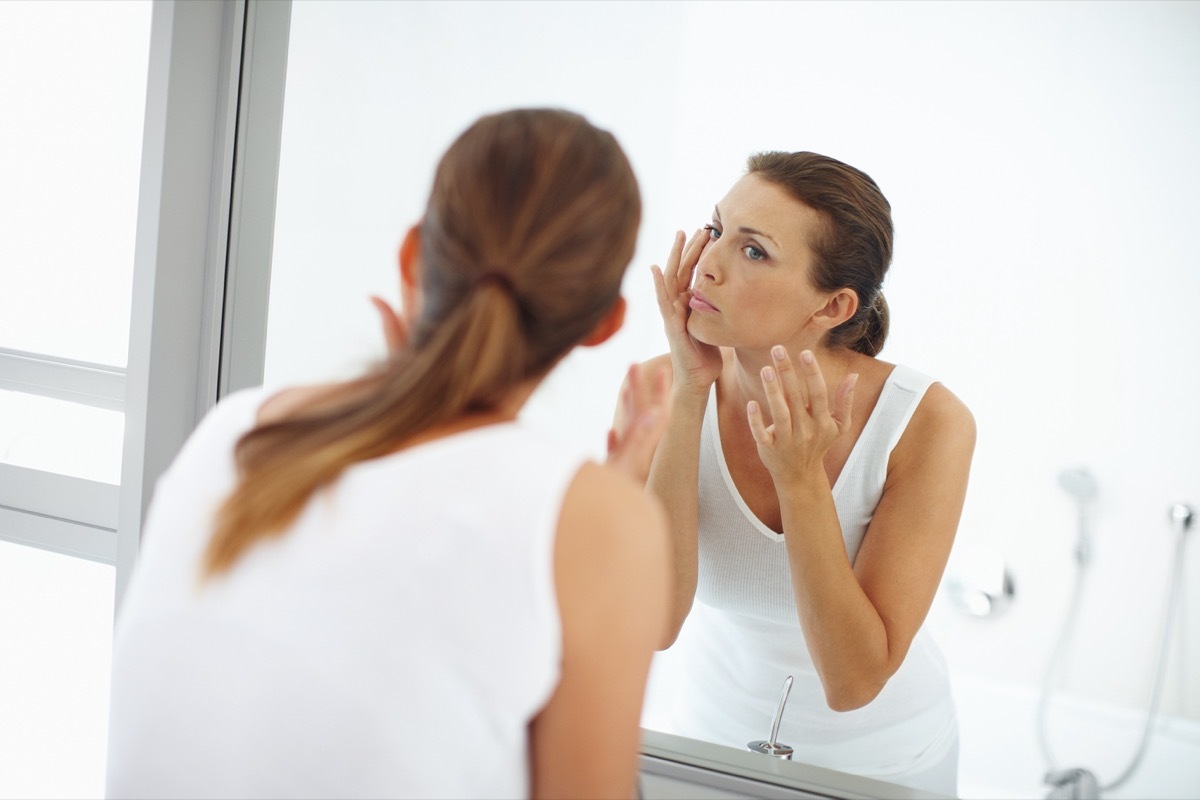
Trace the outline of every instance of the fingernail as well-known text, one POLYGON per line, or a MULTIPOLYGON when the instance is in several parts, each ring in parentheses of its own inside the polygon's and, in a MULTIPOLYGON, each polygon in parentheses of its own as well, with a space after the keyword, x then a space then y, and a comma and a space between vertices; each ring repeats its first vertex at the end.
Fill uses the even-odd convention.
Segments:
POLYGON ((776 377, 775 372, 771 367, 765 367, 762 371, 762 376, 765 381, 774 381, 776 377))
POLYGON ((747 403, 747 409, 748 413, 753 414, 757 414, 759 411, 759 407, 757 401, 752 400, 747 403))
POLYGON ((813 353, 809 350, 804 350, 800 355, 801 360, 806 364, 810 364, 813 363, 814 359, 813 353))
POLYGON ((775 359, 780 360, 784 359, 786 352, 784 348, 780 345, 777 345, 772 348, 772 354, 775 359))

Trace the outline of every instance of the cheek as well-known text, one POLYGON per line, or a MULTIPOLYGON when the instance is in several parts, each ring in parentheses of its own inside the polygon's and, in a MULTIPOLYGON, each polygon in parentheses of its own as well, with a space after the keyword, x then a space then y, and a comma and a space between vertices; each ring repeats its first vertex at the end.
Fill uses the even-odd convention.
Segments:
POLYGON ((770 284, 765 282, 751 287, 747 287, 741 296, 742 301, 738 308, 740 326, 748 337, 772 344, 788 340, 804 326, 805 297, 792 286, 785 284, 770 284))

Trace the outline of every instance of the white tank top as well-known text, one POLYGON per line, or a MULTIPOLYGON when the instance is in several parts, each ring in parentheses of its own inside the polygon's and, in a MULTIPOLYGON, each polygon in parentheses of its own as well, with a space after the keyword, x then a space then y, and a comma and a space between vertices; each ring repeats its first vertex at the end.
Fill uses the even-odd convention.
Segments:
POLYGON ((285 535, 253 546, 227 575, 197 589, 198 560, 211 531, 212 513, 234 484, 233 444, 251 426, 265 394, 261 389, 233 394, 208 415, 160 482, 148 515, 140 559, 120 614, 114 643, 107 794, 116 797, 522 797, 530 794, 527 727, 558 685, 561 636, 553 568, 553 544, 563 496, 583 461, 514 423, 473 429, 354 466, 312 499, 285 535))
MULTIPOLYGON (((834 712, 828 707, 799 624, 784 540, 751 513, 732 481, 720 446, 715 385, 702 426, 699 465, 699 571, 696 601, 677 642, 655 667, 649 727, 661 727, 681 735, 743 748, 752 740, 767 739, 786 675, 795 678, 778 738, 795 749, 795 760, 882 779, 899 780, 905 773, 922 771, 946 754, 957 740, 954 708, 943 656, 923 628, 917 635, 904 662, 873 702, 852 712, 834 712)), ((909 368, 896 366, 887 379, 877 403, 834 486, 833 495, 849 559, 853 563, 882 493, 890 454, 932 380, 909 368)))

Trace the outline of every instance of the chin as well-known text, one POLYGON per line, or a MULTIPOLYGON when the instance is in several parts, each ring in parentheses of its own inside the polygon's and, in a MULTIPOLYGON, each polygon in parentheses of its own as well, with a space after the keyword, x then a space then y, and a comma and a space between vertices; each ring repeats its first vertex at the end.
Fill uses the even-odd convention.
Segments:
POLYGON ((692 338, 701 344, 714 347, 737 348, 745 344, 735 337, 731 337, 727 332, 713 330, 709 327, 702 324, 693 326, 690 322, 687 328, 692 338))
POLYGON ((705 321, 694 314, 689 316, 686 327, 689 334, 700 343, 712 346, 721 346, 726 343, 718 338, 705 322, 705 321))

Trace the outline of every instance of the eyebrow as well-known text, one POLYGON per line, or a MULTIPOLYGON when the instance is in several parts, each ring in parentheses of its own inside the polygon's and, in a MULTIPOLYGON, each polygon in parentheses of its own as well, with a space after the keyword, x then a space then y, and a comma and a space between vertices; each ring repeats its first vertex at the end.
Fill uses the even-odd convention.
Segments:
MULTIPOLYGON (((778 247, 779 245, 778 241, 765 232, 746 226, 738 226, 737 231, 741 233, 760 236, 769 240, 778 247)), ((719 210, 719 206, 714 206, 714 218, 718 221, 722 220, 719 210)))

